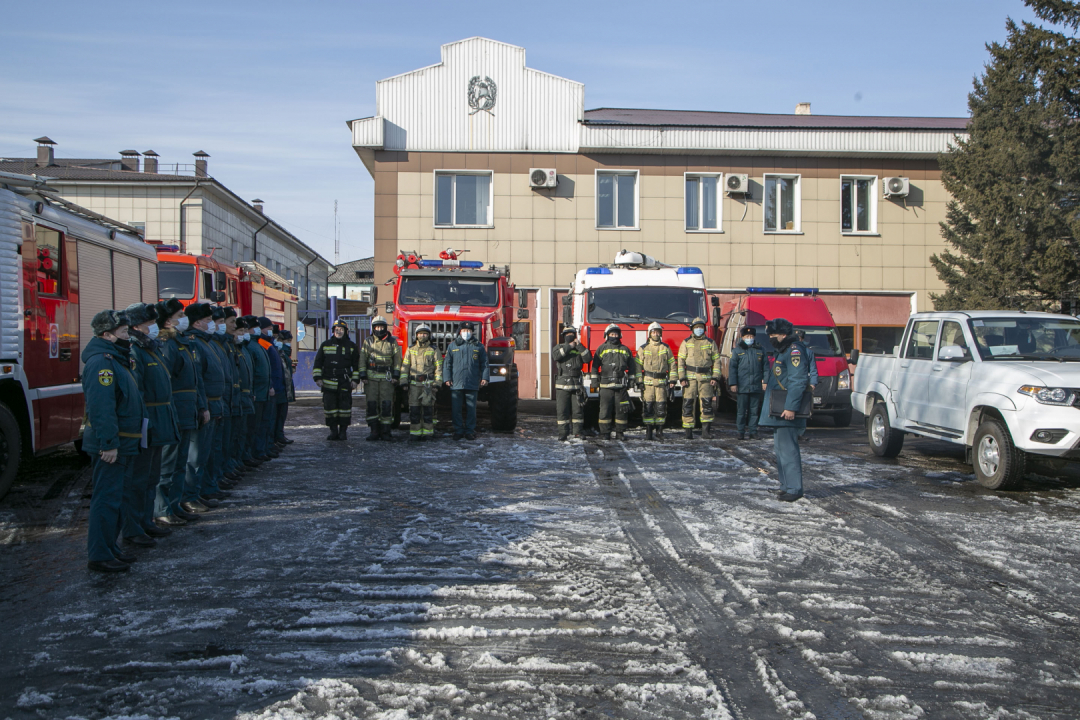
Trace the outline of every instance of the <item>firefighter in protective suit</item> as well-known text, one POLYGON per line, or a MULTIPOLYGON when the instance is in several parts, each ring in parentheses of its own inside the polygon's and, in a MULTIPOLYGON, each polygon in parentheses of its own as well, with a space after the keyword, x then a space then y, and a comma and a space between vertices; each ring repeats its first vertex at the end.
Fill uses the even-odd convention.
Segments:
POLYGON ((438 350, 431 345, 431 330, 428 325, 422 324, 415 330, 415 342, 407 351, 401 366, 402 385, 408 387, 410 422, 410 441, 420 441, 434 435, 434 415, 437 386, 442 368, 442 357, 438 350))
POLYGON ((349 337, 347 324, 339 318, 332 327, 332 336, 322 343, 314 359, 312 373, 313 379, 322 391, 325 421, 330 430, 329 441, 343 441, 347 439, 347 428, 352 422, 352 393, 359 381, 359 353, 355 344, 349 337))
POLYGON ((635 361, 629 348, 622 343, 622 332, 618 325, 611 323, 605 330, 606 341, 597 349, 592 366, 591 383, 594 388, 599 387, 599 429, 601 434, 610 440, 613 418, 615 427, 615 439, 624 440, 624 432, 627 426, 630 403, 627 389, 634 376, 635 361))
POLYGON ((643 422, 646 428, 646 440, 658 439, 663 440, 662 434, 667 415, 667 399, 670 391, 678 380, 677 364, 673 353, 662 337, 663 329, 657 321, 648 326, 648 340, 639 349, 637 355, 636 382, 642 398, 643 408, 643 422))
POLYGON ((714 416, 714 406, 716 394, 717 379, 720 375, 720 354, 714 341, 705 336, 706 323, 703 318, 697 317, 691 322, 692 335, 685 340, 680 348, 678 358, 678 374, 680 382, 684 386, 682 413, 683 426, 687 439, 693 439, 693 429, 695 421, 695 406, 700 403, 700 420, 702 424, 702 439, 711 439, 711 426, 714 416))
POLYGON ((559 430, 559 440, 564 441, 568 439, 572 426, 574 437, 581 437, 584 420, 584 402, 583 367, 593 359, 590 351, 577 341, 577 331, 572 327, 565 327, 561 334, 561 343, 552 348, 552 357, 556 365, 557 374, 555 379, 557 423, 559 430))
POLYGON ((367 421, 371 431, 368 440, 392 441, 391 427, 393 419, 394 391, 399 382, 402 358, 402 354, 396 340, 388 331, 386 318, 377 315, 371 322, 372 335, 365 339, 360 349, 360 377, 365 383, 365 393, 367 401, 367 421))

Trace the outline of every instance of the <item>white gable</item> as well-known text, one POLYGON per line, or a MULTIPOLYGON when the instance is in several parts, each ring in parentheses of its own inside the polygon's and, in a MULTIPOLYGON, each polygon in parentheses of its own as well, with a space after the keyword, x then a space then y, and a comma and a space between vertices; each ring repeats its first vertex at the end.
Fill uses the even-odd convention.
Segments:
POLYGON ((477 37, 441 46, 441 63, 379 81, 376 90, 376 116, 352 122, 354 147, 413 151, 492 152, 577 152, 579 140, 579 125, 584 113, 584 85, 525 67, 525 48, 477 37))

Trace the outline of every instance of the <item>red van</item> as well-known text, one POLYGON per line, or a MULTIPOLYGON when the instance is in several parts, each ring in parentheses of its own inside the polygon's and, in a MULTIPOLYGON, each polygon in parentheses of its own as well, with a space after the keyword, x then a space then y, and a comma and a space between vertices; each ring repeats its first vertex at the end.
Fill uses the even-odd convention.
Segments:
POLYGON ((758 342, 772 354, 772 346, 765 332, 765 325, 768 320, 782 317, 792 322, 796 329, 805 332, 804 343, 814 352, 819 379, 814 391, 814 416, 830 416, 837 427, 847 427, 851 421, 851 373, 840 337, 831 313, 823 300, 817 296, 817 288, 747 288, 746 294, 738 296, 726 302, 722 307, 721 320, 723 331, 720 343, 723 381, 726 395, 734 400, 735 396, 728 388, 728 371, 732 350, 740 340, 740 329, 746 325, 756 328, 758 342))

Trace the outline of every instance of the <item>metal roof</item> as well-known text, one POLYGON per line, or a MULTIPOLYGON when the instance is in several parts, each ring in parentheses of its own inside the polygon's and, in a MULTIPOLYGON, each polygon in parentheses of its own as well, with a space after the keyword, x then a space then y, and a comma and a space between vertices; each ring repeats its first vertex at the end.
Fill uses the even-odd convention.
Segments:
POLYGON ((583 122, 588 125, 688 126, 693 127, 750 128, 821 129, 955 130, 966 131, 970 118, 942 117, 931 118, 921 117, 858 116, 775 114, 626 108, 598 108, 585 111, 583 122))
POLYGON ((162 182, 191 183, 195 179, 189 175, 151 173, 118 169, 121 161, 113 159, 68 159, 58 160, 46 167, 38 167, 36 159, 31 158, 0 158, 0 171, 28 175, 46 176, 58 180, 85 181, 100 180, 104 181, 147 182, 162 182), (100 166, 115 166, 116 169, 100 166))
POLYGON ((358 274, 362 273, 371 275, 373 280, 374 270, 374 257, 369 257, 343 263, 336 266, 336 270, 328 278, 328 283, 356 283, 359 281, 358 274))

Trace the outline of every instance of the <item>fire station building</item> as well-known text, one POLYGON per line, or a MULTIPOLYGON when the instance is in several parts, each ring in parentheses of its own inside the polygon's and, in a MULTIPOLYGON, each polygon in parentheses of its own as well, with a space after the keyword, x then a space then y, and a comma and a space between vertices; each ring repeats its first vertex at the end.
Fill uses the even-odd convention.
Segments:
POLYGON ((818 287, 850 347, 891 346, 911 311, 932 309, 930 293, 944 289, 928 259, 945 248, 937 225, 945 218, 948 196, 941 183, 937 159, 966 128, 968 118, 813 116, 809 104, 799 103, 791 115, 610 108, 585 110, 583 84, 525 67, 525 49, 480 37, 442 45, 440 63, 376 82, 376 116, 350 121, 353 147, 375 180, 374 280, 377 286, 392 277, 392 263, 401 249, 433 257, 447 247, 468 251, 466 259, 511 266, 511 280, 530 294, 530 320, 515 324, 522 397, 550 397, 548 352, 561 316, 559 300, 579 268, 611 262, 619 249, 640 250, 666 263, 701 267, 708 288, 725 299, 751 286, 818 287))

